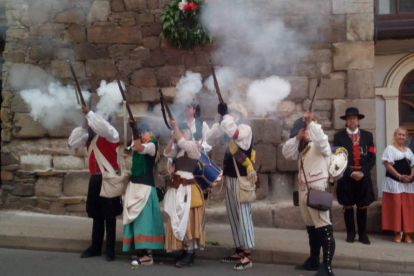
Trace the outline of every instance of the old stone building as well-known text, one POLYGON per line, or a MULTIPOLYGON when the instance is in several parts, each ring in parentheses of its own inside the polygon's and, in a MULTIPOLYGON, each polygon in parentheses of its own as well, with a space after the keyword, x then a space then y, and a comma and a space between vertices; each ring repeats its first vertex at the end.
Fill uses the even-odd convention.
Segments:
MULTIPOLYGON (((58 1, 6 0, 3 7, 7 20, 7 30, 5 38, 1 116, 2 124, 1 175, 0 208, 66 215, 85 215, 85 200, 89 178, 85 159, 86 151, 76 151, 68 147, 67 138, 74 126, 68 123, 52 130, 47 130, 30 116, 28 108, 17 93, 22 89, 46 84, 51 75, 66 84, 73 82, 66 60, 71 60, 82 85, 94 92, 102 79, 113 81, 118 75, 127 85, 127 94, 135 116, 141 117, 149 107, 158 100, 157 87, 162 86, 168 99, 173 101, 175 94, 175 86, 182 75, 188 70, 201 73, 204 79, 210 75, 209 58, 215 45, 198 46, 192 50, 177 49, 170 46, 168 41, 159 37, 161 29, 159 19, 164 7, 168 4, 169 0, 64 0, 58 1), (10 84, 9 74, 14 67, 26 71, 30 78, 21 79, 16 86, 10 84)), ((299 118, 308 107, 319 75, 324 75, 314 108, 316 118, 332 141, 334 132, 345 127, 340 117, 348 106, 357 106, 367 117, 361 121, 361 127, 379 135, 378 129, 382 129, 384 120, 376 122, 376 117, 382 115, 376 111, 377 95, 381 95, 377 84, 376 49, 374 45, 374 0, 282 0, 278 11, 268 11, 281 17, 287 25, 311 39, 307 42, 310 49, 308 55, 295 64, 285 64, 286 72, 284 76, 292 84, 292 92, 286 100, 280 103, 277 113, 264 119, 251 117, 250 121, 254 131, 258 154, 258 165, 262 165, 261 178, 262 186, 258 192, 258 200, 253 207, 253 216, 257 226, 289 228, 304 228, 298 209, 292 206, 291 197, 295 184, 296 162, 284 161, 281 148, 295 119, 299 118), (315 19, 321 22, 315 30, 310 27, 315 19)), ((227 222, 221 194, 214 194, 208 208, 209 222, 227 222)), ((380 230, 380 204, 376 202, 370 210, 371 230, 380 230)), ((336 229, 344 230, 341 208, 336 203, 333 214, 336 229)), ((213 149, 212 158, 217 164, 221 163, 224 148, 213 149)), ((214 117, 214 110, 202 107, 204 118, 210 123, 214 117)), ((159 163, 159 173, 166 174, 165 161, 159 163)), ((122 125, 118 119, 114 125, 122 133, 122 125)))

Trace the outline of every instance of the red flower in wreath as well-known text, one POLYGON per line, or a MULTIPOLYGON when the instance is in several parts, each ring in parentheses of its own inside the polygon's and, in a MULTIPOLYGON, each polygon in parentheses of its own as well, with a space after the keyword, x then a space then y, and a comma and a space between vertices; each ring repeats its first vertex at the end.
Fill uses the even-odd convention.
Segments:
POLYGON ((190 2, 190 3, 184 6, 183 9, 183 10, 188 11, 193 11, 199 7, 200 6, 196 5, 192 2, 190 2))

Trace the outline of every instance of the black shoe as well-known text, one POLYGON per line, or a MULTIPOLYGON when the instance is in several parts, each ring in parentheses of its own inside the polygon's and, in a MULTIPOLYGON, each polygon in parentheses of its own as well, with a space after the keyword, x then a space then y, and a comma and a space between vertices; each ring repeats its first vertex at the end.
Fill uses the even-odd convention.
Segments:
POLYGON ((107 249, 106 252, 106 261, 114 261, 115 259, 115 254, 114 249, 107 249))
POLYGON ((335 276, 332 270, 325 265, 321 264, 319 269, 316 274, 313 275, 315 276, 335 276))
POLYGON ((355 233, 347 233, 346 242, 349 243, 354 243, 355 239, 355 233))
POLYGON ((367 235, 367 212, 367 208, 363 209, 359 209, 358 207, 357 212, 357 219, 358 231, 359 241, 364 244, 369 245, 370 243, 370 241, 367 235))
POLYGON ((101 251, 99 250, 94 249, 94 248, 95 247, 91 246, 85 250, 81 255, 81 258, 88 258, 97 256, 101 256, 101 251))
POLYGON ((370 245, 370 241, 367 235, 365 234, 367 233, 363 233, 359 234, 359 241, 364 244, 369 245, 370 245))
POLYGON ((308 258, 303 264, 295 266, 295 270, 315 271, 318 271, 319 267, 319 260, 311 259, 313 258, 308 258))
POLYGON ((182 268, 184 267, 188 267, 193 265, 195 256, 195 253, 189 253, 187 252, 184 257, 180 260, 176 262, 176 267, 182 268))

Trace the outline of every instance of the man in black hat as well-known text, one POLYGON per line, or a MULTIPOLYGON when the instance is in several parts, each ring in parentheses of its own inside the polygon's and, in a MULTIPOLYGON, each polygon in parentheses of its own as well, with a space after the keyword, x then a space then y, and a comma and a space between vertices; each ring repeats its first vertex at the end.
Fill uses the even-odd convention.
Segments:
POLYGON ((334 135, 334 146, 345 147, 348 152, 348 165, 343 176, 337 183, 337 194, 338 202, 343 206, 345 223, 347 231, 347 242, 353 243, 356 235, 354 217, 354 210, 353 206, 357 205, 357 221, 359 241, 365 244, 370 244, 366 229, 367 223, 367 208, 375 199, 370 172, 374 166, 376 161, 376 156, 372 133, 359 129, 359 121, 365 117, 362 113, 361 115, 356 107, 351 107, 346 109, 345 115, 339 118, 346 121, 346 129, 339 132, 334 135))

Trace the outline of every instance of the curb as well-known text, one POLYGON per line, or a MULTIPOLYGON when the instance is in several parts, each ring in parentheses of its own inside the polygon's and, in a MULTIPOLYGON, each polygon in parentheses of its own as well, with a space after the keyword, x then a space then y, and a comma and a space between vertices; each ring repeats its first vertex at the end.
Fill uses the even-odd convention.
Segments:
MULTIPOLYGON (((34 250, 69 252, 80 253, 90 245, 90 240, 40 237, 15 235, 0 235, 0 248, 8 248, 34 250)), ((335 255, 333 263, 333 267, 346 269, 366 271, 397 273, 414 273, 414 262, 400 261, 386 261, 379 259, 362 258, 342 256, 335 255)), ((301 264, 308 257, 305 253, 254 249, 251 259, 255 262, 271 264, 292 265, 301 264)), ((202 259, 214 260, 218 260, 219 256, 225 256, 231 254, 234 249, 221 246, 206 246, 205 250, 197 252, 197 256, 202 259)), ((129 255, 130 253, 126 252, 122 252, 122 242, 117 241, 115 250, 118 255, 129 255)), ((172 254, 162 251, 157 253, 156 256, 172 258, 172 254)))

